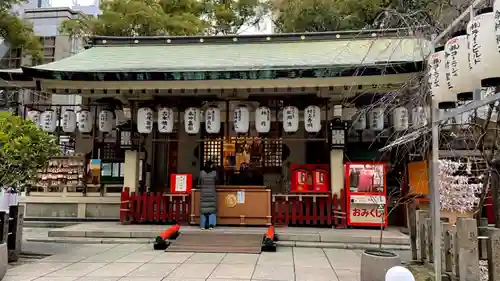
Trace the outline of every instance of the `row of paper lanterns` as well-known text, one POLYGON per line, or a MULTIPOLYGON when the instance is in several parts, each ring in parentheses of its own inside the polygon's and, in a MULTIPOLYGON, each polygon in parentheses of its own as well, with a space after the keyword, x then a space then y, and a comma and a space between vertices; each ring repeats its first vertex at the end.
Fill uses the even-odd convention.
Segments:
MULTIPOLYGON (((90 133, 93 128, 94 120, 92 114, 89 110, 83 109, 77 113, 73 110, 64 110, 60 120, 60 125, 63 132, 71 133, 77 130, 82 133, 90 133)), ((358 115, 353 123, 353 130, 363 130, 367 128, 374 130, 383 130, 385 118, 383 108, 375 107, 366 114, 358 115)), ((55 132, 58 122, 58 117, 56 112, 52 110, 41 112, 32 110, 27 112, 27 118, 40 126, 42 130, 49 132, 55 132)), ((304 128, 307 133, 317 133, 322 129, 321 118, 321 110, 319 106, 312 105, 305 108, 303 112, 304 128)), ((235 108, 232 115, 234 129, 235 133, 247 133, 250 128, 250 112, 247 106, 240 106, 235 108)), ((197 134, 201 128, 202 116, 200 108, 190 107, 184 111, 184 123, 185 131, 189 134, 197 134)), ((174 131, 175 114, 173 108, 161 107, 157 112, 158 132, 163 133, 170 133, 174 131)), ((288 106, 283 109, 283 130, 287 133, 293 133, 299 130, 300 111, 296 106, 288 106)), ((137 110, 137 129, 139 133, 146 134, 153 133, 154 113, 153 109, 145 107, 137 110)), ((206 133, 217 134, 221 129, 221 110, 216 107, 210 107, 205 110, 204 119, 206 133)), ((255 128, 258 133, 268 133, 271 128, 271 109, 267 107, 260 107, 255 110, 255 128)), ((402 131, 408 129, 410 115, 406 107, 396 107, 392 113, 394 131, 402 131)), ((116 111, 102 110, 98 115, 98 131, 109 133, 113 130, 114 123, 118 121, 115 117, 116 111)), ((427 122, 427 111, 422 107, 414 107, 412 111, 412 123, 414 127, 426 126, 427 122)))
MULTIPOLYGON (((376 131, 380 131, 384 130, 385 118, 385 109, 380 107, 375 107, 366 113, 356 114, 353 119, 352 129, 357 130, 361 130, 370 129, 376 131)), ((406 131, 409 127, 410 111, 405 107, 397 107, 392 110, 392 126, 395 131, 406 131)), ((423 107, 414 107, 411 112, 412 127, 416 129, 427 125, 427 121, 429 114, 429 110, 423 107)))
MULTIPOLYGON (((60 126, 63 132, 71 133, 77 130, 82 133, 90 133, 93 128, 94 121, 92 113, 89 110, 83 109, 77 113, 73 110, 65 110, 62 115, 60 121, 60 126)), ((47 132, 55 132, 58 124, 58 116, 56 112, 50 109, 43 112, 32 110, 27 112, 26 118, 32 121, 39 126, 43 130, 47 132)), ((319 106, 312 105, 305 108, 303 117, 306 131, 310 133, 318 133, 321 129, 321 110, 319 106)), ((234 129, 236 133, 247 133, 250 128, 250 112, 247 106, 238 106, 232 113, 234 129)), ((190 107, 184 111, 184 123, 185 129, 188 134, 196 134, 200 131, 201 121, 201 108, 190 107)), ((146 134, 152 133, 153 129, 154 117, 153 109, 146 107, 137 109, 137 129, 139 133, 146 134)), ((161 133, 172 133, 174 130, 174 109, 166 107, 160 107, 157 115, 158 131, 161 133)), ((204 113, 205 130, 210 134, 215 134, 220 132, 221 128, 221 112, 219 108, 215 107, 209 107, 204 113)), ((300 115, 298 107, 288 106, 283 109, 283 128, 285 132, 291 133, 298 131, 300 115)), ((255 128, 258 133, 268 133, 271 128, 271 109, 266 107, 258 107, 255 112, 255 128)), ((114 126, 115 121, 114 112, 110 110, 101 110, 98 116, 98 127, 99 131, 108 133, 112 131, 114 126)))
POLYGON ((475 17, 470 20, 465 31, 456 32, 451 39, 447 41, 444 47, 436 48, 428 60, 428 67, 429 81, 433 98, 438 101, 441 108, 447 108, 454 107, 457 100, 473 100, 472 90, 483 87, 489 87, 498 86, 500 79, 500 17, 496 18, 494 14, 500 14, 500 0, 496 0, 493 8, 489 7, 478 10, 475 17))

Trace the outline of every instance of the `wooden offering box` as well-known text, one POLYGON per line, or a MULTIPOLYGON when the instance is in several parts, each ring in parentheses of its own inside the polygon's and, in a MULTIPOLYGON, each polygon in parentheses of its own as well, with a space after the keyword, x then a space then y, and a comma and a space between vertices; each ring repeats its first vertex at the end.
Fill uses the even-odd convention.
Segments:
MULTIPOLYGON (((217 186, 217 224, 222 225, 259 225, 264 226, 271 225, 271 190, 265 186, 217 186)), ((192 189, 192 196, 191 224, 199 224, 200 218, 200 191, 197 189, 192 189)))

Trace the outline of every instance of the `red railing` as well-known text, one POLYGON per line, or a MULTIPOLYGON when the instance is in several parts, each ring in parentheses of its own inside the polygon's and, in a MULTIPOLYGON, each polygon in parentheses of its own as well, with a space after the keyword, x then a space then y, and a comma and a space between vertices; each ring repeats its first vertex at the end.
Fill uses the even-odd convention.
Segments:
POLYGON ((334 226, 338 228, 344 228, 347 226, 344 190, 340 196, 334 195, 333 197, 329 194, 281 194, 273 195, 271 204, 273 224, 277 225, 298 226, 334 226))
POLYGON ((128 188, 125 188, 121 195, 120 220, 123 223, 189 223, 191 208, 191 199, 189 194, 170 194, 158 192, 156 193, 130 193, 128 188))
MULTIPOLYGON (((282 194, 272 195, 271 209, 272 221, 274 225, 307 226, 334 226, 338 228, 345 228, 347 224, 346 215, 345 193, 343 190, 341 195, 319 194, 282 194)), ((126 223, 190 223, 191 199, 190 195, 182 194, 150 193, 130 193, 128 187, 121 193, 120 222, 126 223)))

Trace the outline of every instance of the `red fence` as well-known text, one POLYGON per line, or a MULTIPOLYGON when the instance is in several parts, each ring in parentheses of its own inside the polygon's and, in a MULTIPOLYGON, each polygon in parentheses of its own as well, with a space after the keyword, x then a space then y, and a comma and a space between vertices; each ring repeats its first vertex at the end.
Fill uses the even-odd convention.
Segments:
POLYGON ((189 223, 191 210, 191 200, 190 195, 180 194, 150 193, 130 193, 127 187, 121 194, 120 221, 123 223, 189 223))
MULTIPOLYGON (((305 226, 334 226, 340 228, 345 228, 347 224, 346 217, 345 193, 344 190, 340 196, 327 194, 280 194, 272 196, 271 208, 272 222, 276 225, 305 226)), ((191 210, 191 196, 183 194, 147 193, 130 193, 127 187, 121 194, 120 221, 124 223, 189 223, 191 210)))
POLYGON ((334 195, 333 197, 329 194, 285 194, 273 195, 272 204, 272 216, 273 224, 277 225, 298 226, 334 226, 338 228, 344 228, 347 226, 345 200, 344 191, 340 196, 334 195))

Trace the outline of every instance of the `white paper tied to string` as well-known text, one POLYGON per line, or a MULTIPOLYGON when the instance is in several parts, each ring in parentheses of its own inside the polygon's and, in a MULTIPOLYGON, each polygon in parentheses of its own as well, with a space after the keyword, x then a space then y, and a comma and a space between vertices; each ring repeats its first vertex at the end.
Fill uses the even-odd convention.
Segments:
POLYGON ((458 162, 447 160, 439 160, 439 185, 441 208, 443 210, 462 213, 472 211, 479 200, 479 198, 475 195, 482 192, 482 184, 469 184, 469 176, 463 175, 456 175, 459 170, 462 169, 467 170, 467 166, 458 162))

